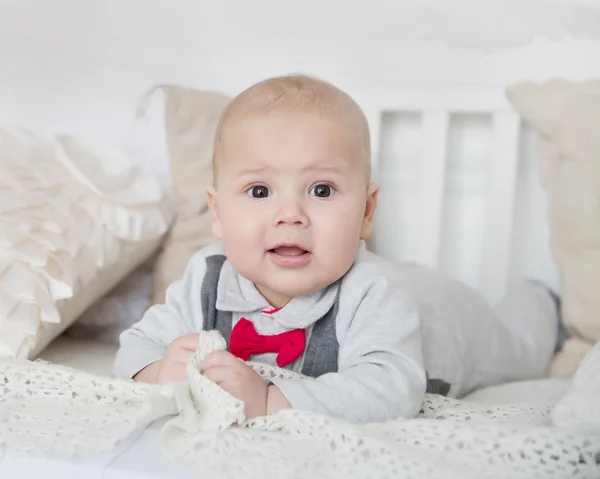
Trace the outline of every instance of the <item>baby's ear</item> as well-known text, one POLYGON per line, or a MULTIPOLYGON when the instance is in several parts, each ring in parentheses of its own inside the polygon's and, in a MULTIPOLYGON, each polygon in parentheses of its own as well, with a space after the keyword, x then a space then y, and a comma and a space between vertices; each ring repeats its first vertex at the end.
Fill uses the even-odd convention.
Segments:
POLYGON ((370 237, 373 231, 373 224, 376 207, 377 207, 379 190, 380 188, 378 182, 372 181, 367 188, 367 194, 364 215, 360 239, 364 240, 370 237))
POLYGON ((212 184, 207 185, 207 202, 211 213, 212 231, 216 239, 222 239, 222 230, 220 221, 218 213, 216 193, 216 187, 212 184))

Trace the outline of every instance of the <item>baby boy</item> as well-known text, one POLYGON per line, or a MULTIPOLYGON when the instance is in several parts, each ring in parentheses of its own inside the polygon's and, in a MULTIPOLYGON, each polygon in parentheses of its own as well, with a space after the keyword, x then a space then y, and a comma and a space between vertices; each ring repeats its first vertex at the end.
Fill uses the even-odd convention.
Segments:
POLYGON ((204 375, 244 402, 248 419, 286 408, 304 409, 363 423, 417 415, 427 386, 422 330, 423 310, 398 267, 367 251, 363 241, 371 235, 379 188, 371 179, 369 129, 362 110, 346 93, 327 83, 303 75, 268 79, 242 92, 228 106, 220 119, 214 143, 214 180, 207 190, 214 234, 221 242, 200 250, 189 263, 182 279, 169 287, 165 304, 152 307, 137 324, 123 333, 114 368, 117 376, 155 383, 184 380, 186 363, 196 349, 201 331, 218 330, 227 341, 228 350, 211 353, 203 362, 204 375), (286 368, 307 375, 310 379, 275 379, 268 385, 243 360, 249 359, 286 368))

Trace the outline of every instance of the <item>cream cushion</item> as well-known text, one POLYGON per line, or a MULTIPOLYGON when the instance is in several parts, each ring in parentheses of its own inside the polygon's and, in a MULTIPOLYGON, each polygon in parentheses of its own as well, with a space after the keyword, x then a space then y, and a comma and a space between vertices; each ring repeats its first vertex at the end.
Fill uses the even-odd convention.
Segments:
POLYGON ((573 336, 554 360, 551 369, 551 374, 558 376, 572 376, 583 357, 600 338, 600 79, 581 83, 574 83, 563 80, 554 80, 543 84, 522 83, 508 89, 508 97, 516 109, 538 132, 541 182, 547 194, 551 242, 551 249, 561 275, 562 285, 562 314, 565 327, 573 336))
POLYGON ((88 307, 155 251, 172 218, 172 212, 160 186, 154 179, 142 175, 123 153, 109 145, 73 136, 61 136, 51 139, 45 139, 27 131, 16 129, 0 129, 0 358, 34 358, 88 307))
POLYGON ((213 143, 218 121, 222 112, 230 100, 227 96, 212 91, 200 91, 173 85, 158 85, 151 89, 147 97, 160 90, 164 93, 165 101, 164 120, 172 184, 175 200, 176 218, 172 227, 165 238, 156 265, 153 283, 152 303, 163 303, 166 289, 172 282, 180 279, 191 256, 201 248, 215 242, 212 232, 211 221, 206 196, 206 187, 212 180, 212 165, 213 143))

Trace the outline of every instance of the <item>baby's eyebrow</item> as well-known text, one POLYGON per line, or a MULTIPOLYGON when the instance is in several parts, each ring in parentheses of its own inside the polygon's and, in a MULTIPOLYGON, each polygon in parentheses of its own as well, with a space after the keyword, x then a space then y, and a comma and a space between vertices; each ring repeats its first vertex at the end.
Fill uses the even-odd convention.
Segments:
POLYGON ((311 165, 303 169, 303 171, 314 171, 334 173, 342 173, 346 171, 346 168, 341 166, 316 165, 311 165))
MULTIPOLYGON (((309 172, 313 172, 338 174, 342 174, 347 171, 347 167, 340 165, 314 164, 310 164, 300 170, 301 173, 309 172)), ((235 173, 239 177, 250 176, 254 176, 270 172, 277 171, 277 168, 270 166, 258 166, 260 167, 248 168, 244 168, 235 173)))
POLYGON ((264 173, 272 169, 272 168, 261 166, 262 167, 250 168, 246 168, 241 170, 237 172, 237 176, 244 176, 255 175, 259 174, 264 173))

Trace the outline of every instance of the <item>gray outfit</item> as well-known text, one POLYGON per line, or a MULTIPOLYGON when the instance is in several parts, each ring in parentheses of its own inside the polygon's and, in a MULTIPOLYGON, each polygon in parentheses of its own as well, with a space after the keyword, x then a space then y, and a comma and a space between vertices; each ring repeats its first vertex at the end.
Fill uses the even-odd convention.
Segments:
MULTIPOLYGON (((303 356, 286 367, 298 372, 306 372, 314 378, 303 380, 277 379, 273 381, 294 408, 314 411, 359 422, 384 420, 397 417, 413 417, 420 407, 426 386, 426 378, 421 350, 420 323, 416 304, 395 285, 396 267, 360 247, 354 266, 342 279, 313 294, 294 298, 281 310, 271 314, 271 307, 251 282, 240 276, 226 260, 221 245, 213 245, 198 252, 190 261, 182 280, 169 287, 165 304, 151 307, 141 320, 121 335, 121 345, 115 361, 115 375, 129 379, 150 363, 162 358, 167 346, 176 338, 189 333, 215 328, 227 333, 227 321, 232 327, 243 317, 252 322, 259 334, 277 334, 299 328, 307 329, 307 344, 303 356)), ((275 365, 276 353, 253 355, 252 360, 275 365)))

